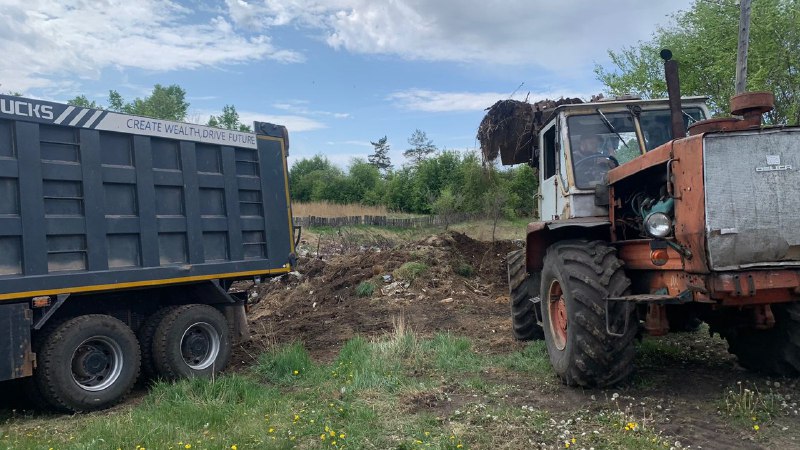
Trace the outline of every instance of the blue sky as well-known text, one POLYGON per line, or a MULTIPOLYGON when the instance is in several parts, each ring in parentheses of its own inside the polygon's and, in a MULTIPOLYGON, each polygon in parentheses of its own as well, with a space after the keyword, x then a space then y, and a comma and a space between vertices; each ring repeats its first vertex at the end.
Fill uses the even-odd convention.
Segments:
POLYGON ((178 84, 187 90, 191 121, 203 123, 227 104, 234 104, 245 122, 258 119, 287 125, 290 132, 292 160, 321 153, 343 167, 354 157, 365 157, 373 150, 369 143, 387 134, 395 166, 402 165, 408 137, 419 127, 440 148, 463 150, 476 148, 475 134, 485 108, 515 92, 514 99, 574 96, 585 98, 602 90, 593 73, 594 64, 608 65, 607 51, 648 39, 654 27, 669 25, 669 15, 690 6, 691 0, 656 2, 641 0, 574 1, 512 0, 205 0, 201 1, 115 0, 0 0, 0 48, 5 62, 0 66, 0 91, 21 91, 24 95, 61 102, 82 94, 105 105, 109 89, 117 89, 126 99, 147 95, 154 84, 178 84))

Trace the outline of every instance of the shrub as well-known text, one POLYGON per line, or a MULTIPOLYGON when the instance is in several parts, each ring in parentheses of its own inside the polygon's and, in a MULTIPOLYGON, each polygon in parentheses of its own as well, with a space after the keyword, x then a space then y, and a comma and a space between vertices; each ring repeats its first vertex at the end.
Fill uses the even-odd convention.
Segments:
POLYGON ((455 266, 454 271, 456 274, 466 278, 470 278, 474 276, 476 272, 474 268, 470 265, 464 262, 460 262, 455 266))

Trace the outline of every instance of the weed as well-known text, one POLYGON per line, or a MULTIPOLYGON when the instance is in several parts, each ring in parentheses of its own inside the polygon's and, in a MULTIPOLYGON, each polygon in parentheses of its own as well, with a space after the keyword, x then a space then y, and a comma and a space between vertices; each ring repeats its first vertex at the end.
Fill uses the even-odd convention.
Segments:
POLYGON ((454 269, 454 271, 456 274, 466 278, 470 278, 474 276, 476 272, 474 268, 470 265, 464 262, 459 262, 454 269))
POLYGON ((754 385, 752 389, 744 387, 743 382, 737 382, 738 389, 728 389, 724 397, 724 410, 727 415, 740 423, 747 423, 752 425, 756 431, 758 431, 760 422, 771 418, 775 416, 779 408, 779 403, 772 392, 766 393, 760 392, 754 385))
POLYGON ((372 296, 376 288, 376 286, 373 282, 369 281, 364 281, 359 284, 356 288, 356 293, 358 297, 368 297, 372 296))
POLYGON ((429 267, 425 264, 421 262, 414 261, 405 263, 395 270, 394 274, 396 278, 408 281, 410 282, 415 280, 427 271, 429 267))
POLYGON ((547 375, 552 373, 549 357, 544 341, 536 341, 528 344, 523 350, 508 354, 499 355, 495 359, 495 364, 510 370, 529 374, 542 375, 547 375))

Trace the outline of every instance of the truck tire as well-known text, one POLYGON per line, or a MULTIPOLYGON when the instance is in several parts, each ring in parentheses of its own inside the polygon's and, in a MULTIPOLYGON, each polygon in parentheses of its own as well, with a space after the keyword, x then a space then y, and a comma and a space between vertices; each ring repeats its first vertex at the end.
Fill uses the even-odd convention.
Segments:
POLYGON ((152 345, 152 355, 158 375, 171 380, 182 378, 201 377, 209 377, 225 368, 231 356, 231 344, 228 324, 224 316, 213 306, 195 304, 176 307, 167 313, 156 328, 152 345))
POLYGON ((91 411, 107 408, 121 401, 134 385, 140 370, 140 349, 134 332, 122 321, 108 315, 94 314, 76 317, 64 322, 45 335, 37 358, 38 366, 34 374, 39 391, 44 399, 55 408, 67 412, 91 411))
POLYGON ((766 330, 744 329, 727 331, 723 333, 729 345, 729 352, 737 356, 738 361, 741 366, 750 370, 776 376, 795 377, 800 376, 800 302, 789 304, 773 304, 772 308, 776 322, 773 328, 766 330))
POLYGON ((617 302, 611 305, 612 330, 621 331, 627 315, 628 325, 620 337, 608 334, 606 328, 605 298, 626 295, 630 282, 623 270, 623 264, 616 256, 616 250, 601 241, 581 241, 566 241, 553 245, 547 250, 542 275, 541 305, 543 317, 545 339, 550 359, 555 371, 565 384, 589 387, 607 387, 626 380, 632 374, 635 353, 634 342, 638 327, 634 309, 617 302))
POLYGON ((166 315, 171 311, 177 307, 169 306, 158 310, 147 318, 137 333, 141 349, 142 371, 142 375, 145 380, 151 380, 157 378, 158 374, 153 357, 153 345, 152 345, 156 330, 166 315))
MULTIPOLYGON (((521 249, 508 254, 507 261, 508 280, 513 332, 514 337, 519 340, 539 340, 544 338, 544 331, 537 321, 534 309, 536 305, 530 301, 531 280, 525 269, 525 250, 521 249)), ((538 291, 538 286, 534 286, 538 291)))

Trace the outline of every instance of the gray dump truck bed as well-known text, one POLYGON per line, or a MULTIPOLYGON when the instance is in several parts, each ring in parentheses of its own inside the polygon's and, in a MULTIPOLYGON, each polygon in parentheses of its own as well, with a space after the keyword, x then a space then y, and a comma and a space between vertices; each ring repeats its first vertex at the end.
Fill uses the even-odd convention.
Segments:
POLYGON ((164 121, 11 96, 0 96, 0 301, 49 295, 111 290, 225 278, 241 278, 288 272, 293 256, 293 238, 286 163, 287 139, 285 127, 256 122, 253 134, 191 124, 164 121))

